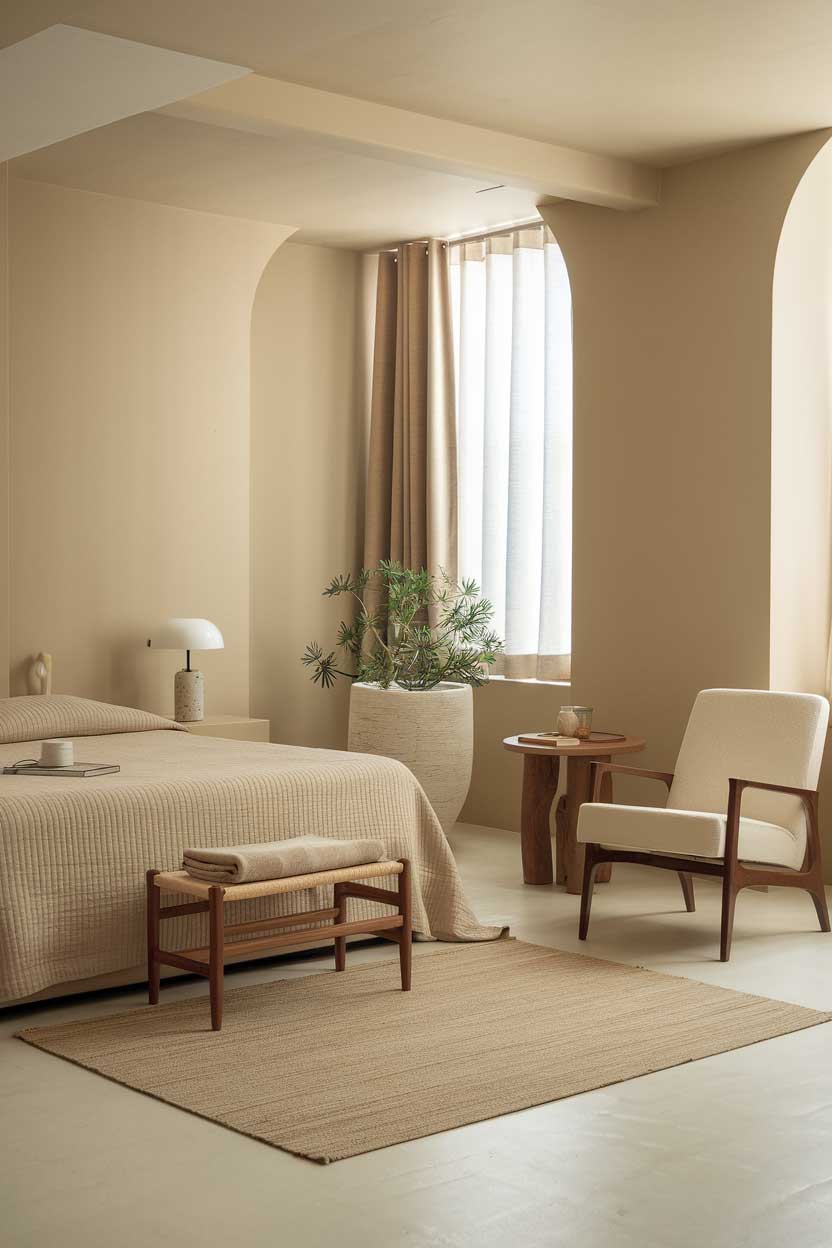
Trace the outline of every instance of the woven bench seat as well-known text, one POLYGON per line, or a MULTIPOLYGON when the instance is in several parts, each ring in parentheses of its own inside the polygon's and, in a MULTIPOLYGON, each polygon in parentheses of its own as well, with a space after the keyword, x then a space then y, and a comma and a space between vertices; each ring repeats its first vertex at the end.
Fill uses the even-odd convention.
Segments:
POLYGON ((167 965, 209 978, 212 1029, 219 1030, 222 1024, 224 963, 230 957, 334 940, 336 972, 346 970, 346 937, 354 935, 377 935, 399 944, 402 991, 411 989, 412 915, 409 860, 404 859, 368 863, 295 876, 233 885, 213 884, 195 879, 185 871, 163 872, 151 869, 146 873, 149 1004, 154 1005, 159 1001, 161 965, 167 965), (224 906, 228 903, 281 894, 301 892, 322 887, 333 887, 333 906, 228 925, 224 924, 224 906), (209 941, 206 946, 184 950, 165 950, 159 945, 160 923, 163 919, 205 912, 209 917, 209 941), (347 900, 351 896, 394 907, 394 915, 348 922, 347 900), (394 876, 399 878, 396 892, 363 881, 394 876), (186 895, 197 899, 183 904, 161 905, 162 894, 186 895))
MULTIPOLYGON (((305 875, 235 885, 223 884, 225 902, 250 899, 305 890, 343 882, 398 875, 403 871, 403 863, 397 859, 339 868, 305 875)), ((208 900, 210 890, 214 885, 193 878, 184 870, 168 872, 160 872, 155 875, 155 886, 164 892, 193 895, 208 900)))

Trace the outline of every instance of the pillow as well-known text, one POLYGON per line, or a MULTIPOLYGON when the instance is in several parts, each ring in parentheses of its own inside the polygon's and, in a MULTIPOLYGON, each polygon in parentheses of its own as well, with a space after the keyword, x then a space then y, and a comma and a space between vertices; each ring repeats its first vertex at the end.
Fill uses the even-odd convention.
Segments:
POLYGON ((182 726, 170 720, 142 710, 114 705, 71 695, 54 694, 50 695, 31 695, 0 699, 0 744, 63 737, 73 737, 147 731, 163 729, 182 730, 182 726))

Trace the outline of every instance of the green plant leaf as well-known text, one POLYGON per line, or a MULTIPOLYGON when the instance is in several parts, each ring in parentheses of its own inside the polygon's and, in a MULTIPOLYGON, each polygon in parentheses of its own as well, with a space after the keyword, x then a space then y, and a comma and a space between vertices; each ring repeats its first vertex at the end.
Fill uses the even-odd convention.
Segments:
POLYGON ((356 667, 354 673, 339 670, 334 651, 327 654, 317 642, 309 643, 301 660, 311 671, 311 679, 325 689, 331 687, 339 676, 375 683, 386 689, 395 683, 411 691, 429 690, 444 680, 461 681, 476 686, 488 680, 488 670, 503 647, 502 639, 491 628, 493 605, 479 595, 478 585, 470 578, 457 585, 443 570, 435 577, 424 569, 408 569, 397 560, 381 560, 375 568, 362 568, 357 574, 337 574, 323 592, 324 597, 352 596, 355 613, 352 621, 342 619, 337 626, 336 644, 356 667), (373 595, 369 606, 364 597, 369 587, 373 595))

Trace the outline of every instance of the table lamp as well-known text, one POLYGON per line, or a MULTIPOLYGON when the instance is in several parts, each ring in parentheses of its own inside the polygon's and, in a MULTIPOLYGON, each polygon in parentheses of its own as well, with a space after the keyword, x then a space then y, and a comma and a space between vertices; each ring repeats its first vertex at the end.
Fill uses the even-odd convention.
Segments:
POLYGON ((200 618, 170 618, 159 626, 147 641, 148 648, 186 650, 186 666, 175 674, 175 721, 180 722, 194 722, 204 719, 204 680, 201 672, 190 667, 191 650, 209 650, 225 648, 221 631, 210 621, 200 618))

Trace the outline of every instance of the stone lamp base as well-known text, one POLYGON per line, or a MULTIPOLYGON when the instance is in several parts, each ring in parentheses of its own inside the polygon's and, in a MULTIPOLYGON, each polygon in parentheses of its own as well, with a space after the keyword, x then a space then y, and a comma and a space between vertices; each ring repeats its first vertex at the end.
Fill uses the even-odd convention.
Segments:
POLYGON ((198 670, 180 669, 175 676, 175 721, 180 722, 190 722, 199 721, 204 718, 204 683, 203 674, 198 670))

